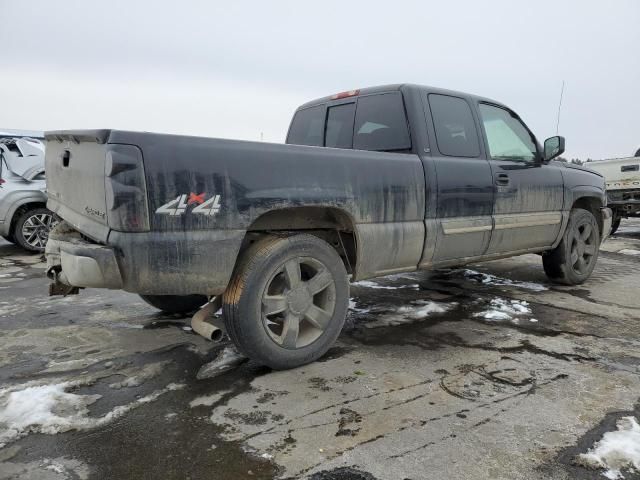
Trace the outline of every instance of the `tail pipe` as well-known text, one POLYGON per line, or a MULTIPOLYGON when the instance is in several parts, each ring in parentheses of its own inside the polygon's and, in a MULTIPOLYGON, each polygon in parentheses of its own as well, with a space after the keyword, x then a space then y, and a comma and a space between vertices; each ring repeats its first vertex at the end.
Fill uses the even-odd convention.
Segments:
POLYGON ((191 320, 191 327, 195 332, 213 342, 220 342, 224 337, 225 332, 221 324, 217 325, 212 322, 215 322, 214 315, 221 307, 222 301, 220 296, 218 296, 206 304, 199 310, 195 313, 191 320))

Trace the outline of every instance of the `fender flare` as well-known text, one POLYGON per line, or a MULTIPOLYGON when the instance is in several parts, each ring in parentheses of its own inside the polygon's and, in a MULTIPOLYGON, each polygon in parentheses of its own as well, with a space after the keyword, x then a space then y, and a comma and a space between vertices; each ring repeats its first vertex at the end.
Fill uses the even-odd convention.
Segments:
POLYGON ((570 194, 569 203, 568 201, 567 207, 571 207, 581 198, 587 197, 592 198, 599 200, 602 206, 606 206, 606 195, 604 190, 596 186, 592 185, 576 185, 571 188, 569 192, 570 194))

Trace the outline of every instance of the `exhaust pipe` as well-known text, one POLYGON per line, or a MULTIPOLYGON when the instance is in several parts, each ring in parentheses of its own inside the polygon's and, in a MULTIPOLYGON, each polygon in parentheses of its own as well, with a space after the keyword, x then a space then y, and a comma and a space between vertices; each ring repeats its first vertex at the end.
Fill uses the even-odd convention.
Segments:
POLYGON ((213 320, 213 315, 220 309, 222 301, 220 296, 216 296, 213 300, 204 305, 200 310, 195 313, 191 320, 191 326, 194 331, 205 338, 216 343, 221 341, 224 336, 224 329, 219 326, 215 325, 206 320, 213 320))

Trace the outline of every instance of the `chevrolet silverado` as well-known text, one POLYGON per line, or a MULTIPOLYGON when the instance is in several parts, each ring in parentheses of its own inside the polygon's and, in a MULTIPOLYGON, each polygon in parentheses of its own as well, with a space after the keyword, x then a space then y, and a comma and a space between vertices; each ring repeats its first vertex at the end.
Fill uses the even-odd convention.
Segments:
POLYGON ((211 301, 222 305, 224 328, 241 353, 276 369, 290 368, 310 362, 322 356, 337 338, 344 323, 349 301, 349 282, 394 273, 453 266, 535 252, 541 254, 543 269, 552 282, 573 285, 584 282, 594 269, 600 244, 612 226, 603 177, 587 170, 548 163, 564 151, 564 137, 551 137, 541 146, 532 132, 512 109, 496 101, 459 92, 406 84, 348 91, 302 104, 294 114, 285 145, 112 130, 48 131, 46 160, 48 207, 63 220, 50 235, 46 250, 52 293, 70 293, 78 287, 121 289, 139 294, 148 303, 166 312, 192 312, 211 301))

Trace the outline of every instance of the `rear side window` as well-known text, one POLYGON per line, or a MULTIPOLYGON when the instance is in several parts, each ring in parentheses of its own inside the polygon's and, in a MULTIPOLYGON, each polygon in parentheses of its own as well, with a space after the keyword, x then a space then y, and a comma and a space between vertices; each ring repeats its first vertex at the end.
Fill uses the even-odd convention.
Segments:
POLYGON ((352 149, 355 107, 355 103, 349 103, 328 108, 325 138, 325 147, 352 149))
POLYGON ((430 94, 428 98, 435 130, 438 149, 442 155, 460 157, 478 157, 480 153, 478 137, 476 128, 470 107, 466 101, 462 98, 436 94, 430 94))
POLYGON ((355 121, 353 148, 363 150, 385 151, 406 150, 411 148, 411 143, 402 97, 399 92, 365 96, 358 99, 355 121))
POLYGON ((324 118, 324 106, 320 105, 300 110, 294 116, 287 139, 287 143, 291 144, 315 146, 322 146, 323 142, 324 118))

